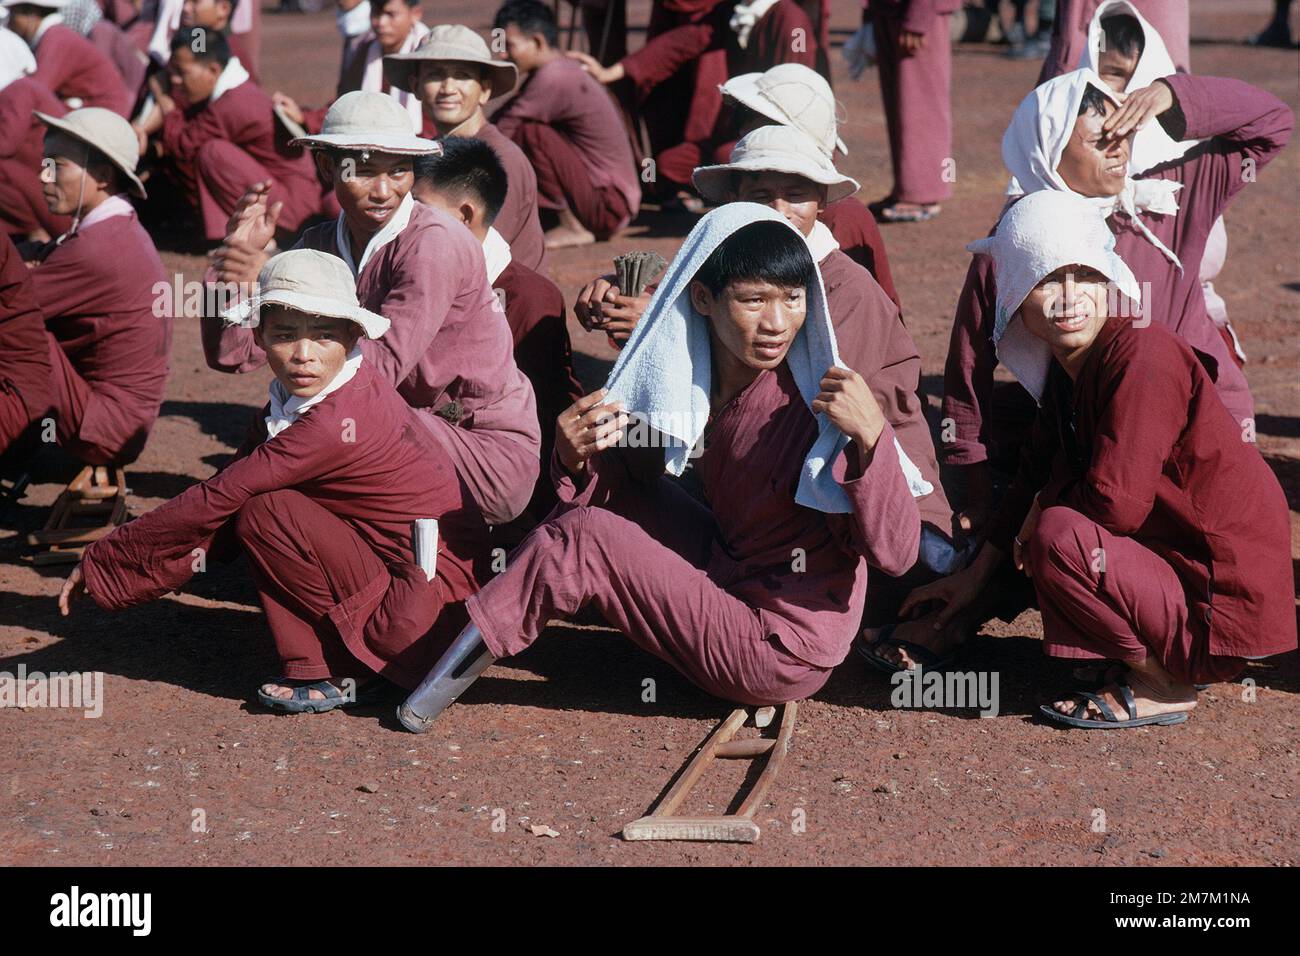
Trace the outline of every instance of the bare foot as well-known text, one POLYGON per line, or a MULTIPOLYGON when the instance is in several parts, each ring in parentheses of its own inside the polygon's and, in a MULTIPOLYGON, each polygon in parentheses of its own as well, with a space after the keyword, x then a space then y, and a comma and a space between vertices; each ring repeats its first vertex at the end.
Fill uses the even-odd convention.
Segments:
POLYGON ((547 249, 555 249, 580 246, 592 244, 596 241, 595 235, 583 226, 571 210, 565 209, 558 213, 559 225, 545 233, 544 244, 547 249))

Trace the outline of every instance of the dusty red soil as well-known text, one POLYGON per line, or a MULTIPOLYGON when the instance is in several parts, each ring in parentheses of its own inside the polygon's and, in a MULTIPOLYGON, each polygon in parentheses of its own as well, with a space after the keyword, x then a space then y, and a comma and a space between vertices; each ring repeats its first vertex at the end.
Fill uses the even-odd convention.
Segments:
MULTIPOLYGON (((0 669, 104 671, 107 701, 101 720, 57 710, 0 711, 0 862, 88 864, 322 863, 1287 864, 1296 862, 1300 667, 1294 654, 1249 668, 1259 696, 1249 703, 1238 685, 1214 685, 1185 726, 1114 733, 1064 732, 1034 721, 1037 705, 1065 683, 1064 669, 1041 656, 1038 614, 990 628, 968 648, 967 666, 999 673, 1002 714, 982 721, 972 711, 895 710, 886 681, 851 659, 801 711, 790 759, 757 817, 764 834, 754 846, 626 843, 619 836, 623 824, 642 814, 727 708, 608 630, 556 627, 531 651, 492 670, 423 738, 396 731, 391 705, 312 718, 273 717, 247 702, 259 682, 275 673, 268 632, 242 566, 209 570, 187 592, 117 616, 83 605, 71 619, 58 618, 54 600, 62 573, 24 564, 21 534, 38 525, 72 466, 53 454, 44 459, 14 529, 0 532, 0 669), (641 702, 645 678, 657 681, 657 703, 641 702), (559 837, 535 837, 525 825, 549 824, 559 837), (207 832, 192 831, 195 809, 205 811, 207 832), (1097 809, 1105 812, 1106 832, 1092 831, 1097 809)), ((1252 359, 1247 371, 1259 407, 1259 444, 1288 490, 1300 546, 1300 340, 1297 336, 1300 151, 1293 146, 1231 208, 1229 262, 1218 283, 1252 359)), ((1006 119, 1039 68, 976 45, 955 53, 958 194, 930 225, 888 227, 886 241, 934 405, 955 297, 967 264, 963 244, 987 231, 1006 177, 997 150, 1006 119)), ((266 387, 263 376, 228 377, 206 370, 194 323, 178 322, 167 401, 146 453, 129 475, 137 514, 159 504, 226 460, 266 387)), ((1193 63, 1198 72, 1245 78, 1300 106, 1297 54, 1244 48, 1236 42, 1267 20, 1264 0, 1193 0, 1193 63)), ((263 75, 309 104, 331 90, 337 45, 332 16, 266 17, 263 75)), ((851 85, 840 71, 837 92, 849 111, 847 171, 864 182, 864 200, 887 191, 887 148, 875 76, 851 85)), ((653 248, 670 257, 685 225, 652 217, 621 242, 553 255, 553 275, 569 295, 625 248, 653 248)), ((610 355, 601 338, 572 327, 586 383, 599 383, 610 355)), ((694 810, 725 807, 741 769, 699 794, 694 810)), ((836 3, 837 45, 854 25, 856 3, 836 3)), ((168 253, 168 267, 196 279, 202 260, 168 253)), ((430 2, 425 19, 463 15, 461 4, 430 2)), ((647 3, 632 3, 632 23, 644 24, 647 3)), ((486 3, 472 25, 488 26, 486 3)))

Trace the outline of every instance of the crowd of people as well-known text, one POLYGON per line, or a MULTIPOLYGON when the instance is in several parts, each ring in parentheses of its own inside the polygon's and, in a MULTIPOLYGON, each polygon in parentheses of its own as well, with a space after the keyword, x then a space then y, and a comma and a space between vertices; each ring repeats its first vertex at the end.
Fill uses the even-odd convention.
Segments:
POLYGON ((852 651, 886 674, 945 668, 988 620, 1040 608, 1046 654, 1077 661, 1078 690, 1044 694, 1043 718, 1071 727, 1115 729, 1186 721, 1202 683, 1237 678, 1249 662, 1297 647, 1288 502, 1257 448, 1244 349, 1211 282, 1225 262, 1228 206, 1290 140, 1294 114, 1280 99, 1240 81, 1190 72, 1186 2, 1066 0, 1038 5, 1037 33, 1012 37, 1045 64, 1005 129, 1007 196, 953 300, 940 423, 927 420, 919 351, 908 330, 878 223, 925 223, 952 197, 950 20, 958 0, 868 0, 850 60, 878 65, 894 187, 871 204, 836 166, 844 110, 830 85, 829 0, 656 0, 643 47, 628 53, 623 3, 584 4, 589 53, 564 50, 555 9, 537 0, 507 0, 485 37, 464 24, 425 25, 418 0, 340 0, 338 88, 308 105, 258 83, 259 14, 253 0, 0 0, 0 220, 10 238, 0 241, 0 473, 21 467, 50 437, 81 464, 125 468, 142 454, 164 396, 176 303, 159 305, 168 282, 153 236, 180 223, 212 250, 200 323, 205 361, 218 374, 271 373, 268 401, 232 463, 88 545, 58 597, 64 615, 83 592, 104 610, 126 609, 182 588, 206 562, 246 557, 283 670, 256 693, 273 710, 320 713, 402 687, 401 724, 422 732, 494 661, 526 649, 551 621, 589 609, 712 695, 760 706, 814 695, 852 651), (657 283, 593 276, 572 304, 577 319, 620 351, 605 386, 586 395, 573 374, 565 298, 548 275, 548 250, 618 239, 648 204, 694 223, 657 283))

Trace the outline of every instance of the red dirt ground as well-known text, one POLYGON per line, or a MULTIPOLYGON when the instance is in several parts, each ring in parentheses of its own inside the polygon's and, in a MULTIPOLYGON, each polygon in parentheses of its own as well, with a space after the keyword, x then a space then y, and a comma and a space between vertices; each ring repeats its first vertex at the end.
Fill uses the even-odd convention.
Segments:
MULTIPOLYGON (((727 708, 606 629, 556 627, 531 651, 492 670, 423 738, 396 731, 391 705, 312 718, 273 717, 247 702, 259 682, 275 673, 269 637, 248 578, 239 565, 201 574, 190 592, 112 617, 84 603, 70 620, 58 618, 54 599, 63 572, 24 564, 22 534, 36 526, 73 467, 54 453, 44 459, 14 530, 0 530, 0 671, 105 671, 107 704, 101 720, 64 710, 0 710, 0 734, 12 741, 0 758, 0 862, 27 864, 505 863, 674 864, 1294 864, 1297 860, 1297 732, 1300 673, 1296 654, 1250 667, 1258 698, 1247 702, 1239 685, 1215 685, 1186 725, 1110 734, 1063 732, 1032 720, 1038 704, 1064 685, 1065 670, 1041 656, 1037 613, 989 630, 967 649, 968 665, 1000 674, 1002 715, 982 721, 971 711, 898 710, 889 704, 889 684, 852 659, 801 710, 790 758, 757 817, 764 833, 756 846, 624 843, 620 828, 645 810, 727 708), (657 703, 641 702, 644 679, 657 681, 657 703), (559 837, 534 837, 527 824, 548 824, 559 837), (198 809, 206 819, 206 833, 191 828, 198 809)), ((1300 555, 1300 340, 1297 335, 1300 152, 1293 146, 1242 195, 1227 217, 1232 248, 1219 287, 1252 358, 1247 370, 1259 413, 1259 444, 1288 490, 1300 555)), ((1006 175, 999 160, 1000 133, 1039 65, 1005 61, 992 46, 965 46, 955 53, 957 195, 930 225, 888 227, 886 241, 934 406, 954 301, 968 261, 962 244, 984 234, 997 212, 1006 175)), ((265 393, 265 376, 225 377, 206 369, 193 321, 178 322, 167 400, 148 449, 129 475, 136 514, 155 506, 224 462, 265 393)), ((1237 42, 1268 19, 1265 0, 1193 0, 1193 64, 1197 72, 1242 77, 1300 106, 1299 60, 1294 52, 1247 49, 1237 42)), ((337 40, 327 14, 266 18, 263 72, 269 83, 313 104, 332 90, 337 40)), ((887 191, 888 154, 875 76, 848 83, 835 52, 838 95, 849 110, 847 171, 862 181, 864 201, 887 191)), ((569 297, 620 250, 651 247, 670 257, 685 226, 651 218, 619 242, 552 255, 553 275, 569 297)), ((611 355, 599 336, 571 327, 586 383, 598 384, 611 355)), ((721 809, 742 772, 733 764, 731 776, 700 792, 693 810, 721 809)), ((837 46, 855 25, 856 3, 838 2, 834 22, 837 46)), ((426 2, 426 21, 464 16, 462 4, 426 2)), ((168 253, 167 266, 197 279, 202 260, 168 253)), ((648 3, 637 0, 630 20, 644 25, 648 3)), ((470 24, 487 28, 489 7, 480 5, 470 24)))

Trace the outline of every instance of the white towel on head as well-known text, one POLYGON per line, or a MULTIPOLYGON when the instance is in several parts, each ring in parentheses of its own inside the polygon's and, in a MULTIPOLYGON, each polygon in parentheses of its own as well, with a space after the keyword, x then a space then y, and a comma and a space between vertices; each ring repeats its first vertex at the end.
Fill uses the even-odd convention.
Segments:
MULTIPOLYGON (((721 243, 743 227, 759 221, 777 222, 799 235, 793 224, 768 207, 740 201, 721 206, 700 219, 671 263, 606 382, 610 401, 617 401, 669 441, 664 456, 668 473, 682 475, 691 451, 701 437, 710 414, 711 376, 711 346, 708 321, 692 308, 688 284, 721 243)), ((831 366, 846 367, 840 362, 821 277, 814 261, 816 280, 807 290, 807 317, 785 357, 803 399, 810 406, 820 390, 820 381, 831 366)), ((848 439, 824 414, 817 416, 818 435, 804 461, 795 500, 798 504, 827 513, 849 513, 852 505, 829 468, 848 443, 848 439)), ((933 490, 895 442, 904 473, 916 496, 933 490)))
MULTIPOLYGON (((1097 10, 1088 28, 1088 41, 1078 65, 1080 69, 1098 70, 1098 59, 1104 37, 1101 21, 1104 17, 1125 14, 1135 17, 1144 34, 1144 45, 1134 72, 1124 91, 1127 94, 1147 87, 1160 78, 1174 74, 1176 69, 1161 36, 1129 0, 1106 0, 1097 10)), ((1129 169, 1136 174, 1181 157, 1198 144, 1199 140, 1173 141, 1157 120, 1152 120, 1134 135, 1129 169)))
MULTIPOLYGON (((1003 160, 1013 177, 1007 191, 1008 195, 1020 195, 1046 189, 1074 193, 1056 170, 1071 136, 1087 87, 1095 87, 1118 105, 1118 98, 1092 69, 1081 69, 1051 79, 1031 91, 1019 105, 1003 137, 1002 146, 1003 160)), ((1183 184, 1164 180, 1136 180, 1127 175, 1123 192, 1114 197, 1080 197, 1100 210, 1107 217, 1117 211, 1125 212, 1138 230, 1181 270, 1180 260, 1146 226, 1138 213, 1173 215, 1179 210, 1175 195, 1183 184)))
POLYGON ((1031 333, 1017 315, 1020 306, 1038 283, 1062 267, 1075 264, 1093 268, 1109 279, 1136 306, 1141 306, 1140 289, 1130 269, 1115 252, 1115 238, 1095 204, 1071 192, 1040 190, 1020 199, 1002 216, 994 236, 969 243, 967 250, 992 256, 997 284, 997 302, 993 337, 998 359, 1037 400, 1041 401, 1052 356, 1049 344, 1031 333))

